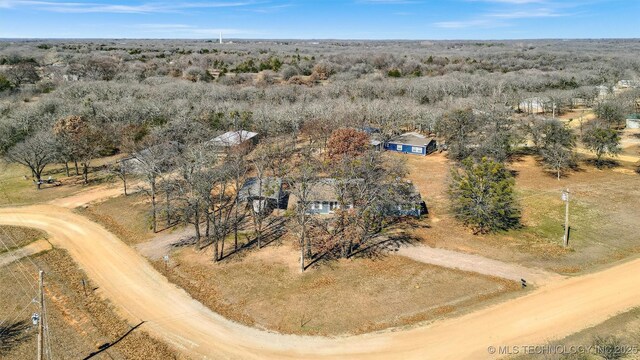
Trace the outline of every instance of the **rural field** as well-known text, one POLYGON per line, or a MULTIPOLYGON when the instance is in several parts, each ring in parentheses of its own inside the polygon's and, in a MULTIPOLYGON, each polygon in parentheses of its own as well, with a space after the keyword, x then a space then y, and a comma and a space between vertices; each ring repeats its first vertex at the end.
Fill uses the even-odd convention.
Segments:
MULTIPOLYGON (((389 40, 254 40, 250 28, 202 28, 183 19, 216 11, 260 25, 277 14, 302 9, 321 11, 314 4, 246 3, 66 3, 56 1, 0 3, 0 19, 48 14, 66 28, 69 19, 96 22, 91 28, 38 36, 24 30, 13 38, 0 31, 0 359, 340 359, 640 359, 640 205, 640 40, 592 34, 594 40, 389 40), (121 22, 111 35, 95 32, 104 13, 121 22), (168 23, 161 14, 185 21, 168 23)), ((571 10, 588 16, 588 4, 560 4, 556 1, 455 1, 468 19, 434 21, 432 26, 451 38, 483 37, 503 39, 491 29, 516 30, 516 23, 568 17, 571 10)), ((413 22, 411 11, 436 5, 418 1, 354 1, 352 5, 338 4, 337 24, 356 13, 350 7, 396 10, 386 14, 413 22)))

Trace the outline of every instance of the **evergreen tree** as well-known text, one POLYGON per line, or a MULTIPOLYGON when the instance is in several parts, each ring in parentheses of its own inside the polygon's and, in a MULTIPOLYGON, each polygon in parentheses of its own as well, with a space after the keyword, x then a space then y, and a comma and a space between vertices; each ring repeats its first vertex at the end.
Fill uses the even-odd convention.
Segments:
POLYGON ((588 130, 584 135, 582 139, 586 147, 596 155, 596 165, 599 169, 602 165, 602 156, 606 155, 615 156, 620 153, 621 150, 619 145, 620 141, 620 137, 615 129, 595 127, 588 130))
POLYGON ((486 158, 476 162, 467 157, 461 164, 459 169, 452 170, 452 181, 449 188, 449 193, 455 217, 474 230, 474 234, 492 232, 511 229, 519 226, 520 213, 514 195, 514 181, 513 177, 503 164, 486 158))

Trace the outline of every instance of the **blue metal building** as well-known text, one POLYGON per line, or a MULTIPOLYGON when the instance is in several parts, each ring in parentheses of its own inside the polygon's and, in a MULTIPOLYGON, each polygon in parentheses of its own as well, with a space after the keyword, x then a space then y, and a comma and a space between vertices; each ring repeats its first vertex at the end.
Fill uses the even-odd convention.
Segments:
POLYGON ((435 151, 437 147, 436 139, 428 138, 420 134, 413 132, 409 132, 390 139, 384 146, 385 150, 425 156, 435 151))

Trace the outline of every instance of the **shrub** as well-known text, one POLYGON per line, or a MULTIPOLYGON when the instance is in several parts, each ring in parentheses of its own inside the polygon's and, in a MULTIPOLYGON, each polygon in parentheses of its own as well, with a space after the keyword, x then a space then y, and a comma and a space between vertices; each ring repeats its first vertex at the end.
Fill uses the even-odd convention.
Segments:
POLYGON ((402 76, 402 75, 399 69, 390 69, 387 74, 389 77, 393 77, 398 78, 402 76))
POLYGON ((455 217, 474 230, 474 234, 492 232, 511 229, 519 226, 520 213, 514 195, 514 186, 515 182, 512 175, 501 163, 485 158, 476 163, 470 158, 463 160, 459 169, 455 169, 451 171, 452 180, 449 187, 449 193, 455 217))

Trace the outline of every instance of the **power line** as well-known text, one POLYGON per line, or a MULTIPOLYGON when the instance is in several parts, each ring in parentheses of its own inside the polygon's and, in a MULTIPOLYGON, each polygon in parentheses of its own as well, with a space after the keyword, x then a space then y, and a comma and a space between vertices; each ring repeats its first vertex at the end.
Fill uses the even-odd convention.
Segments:
MULTIPOLYGON (((17 260, 15 263, 17 264, 17 267, 20 273, 27 281, 27 282, 32 289, 31 290, 22 283, 25 281, 21 281, 16 275, 13 271, 9 271, 9 272, 13 277, 16 282, 21 288, 25 293, 26 295, 30 296, 30 300, 34 298, 31 296, 36 294, 36 290, 32 284, 22 268, 21 264, 21 260, 17 260)), ((8 249, 8 248, 5 242, 0 238, 0 243, 2 243, 5 248, 8 249)))
MULTIPOLYGON (((26 274, 25 270, 23 268, 22 270, 23 266, 21 263, 21 259, 17 261, 19 267, 22 272, 23 275, 34 291, 34 292, 38 289, 35 285, 29 278, 26 274)), ((7 239, 11 241, 14 249, 19 249, 21 248, 17 243, 13 236, 10 235, 4 228, 0 227, 0 228, 7 239)), ((0 237, 0 241, 8 252, 11 251, 4 241, 0 237)), ((31 262, 37 270, 39 267, 28 257, 27 257, 31 262)))

